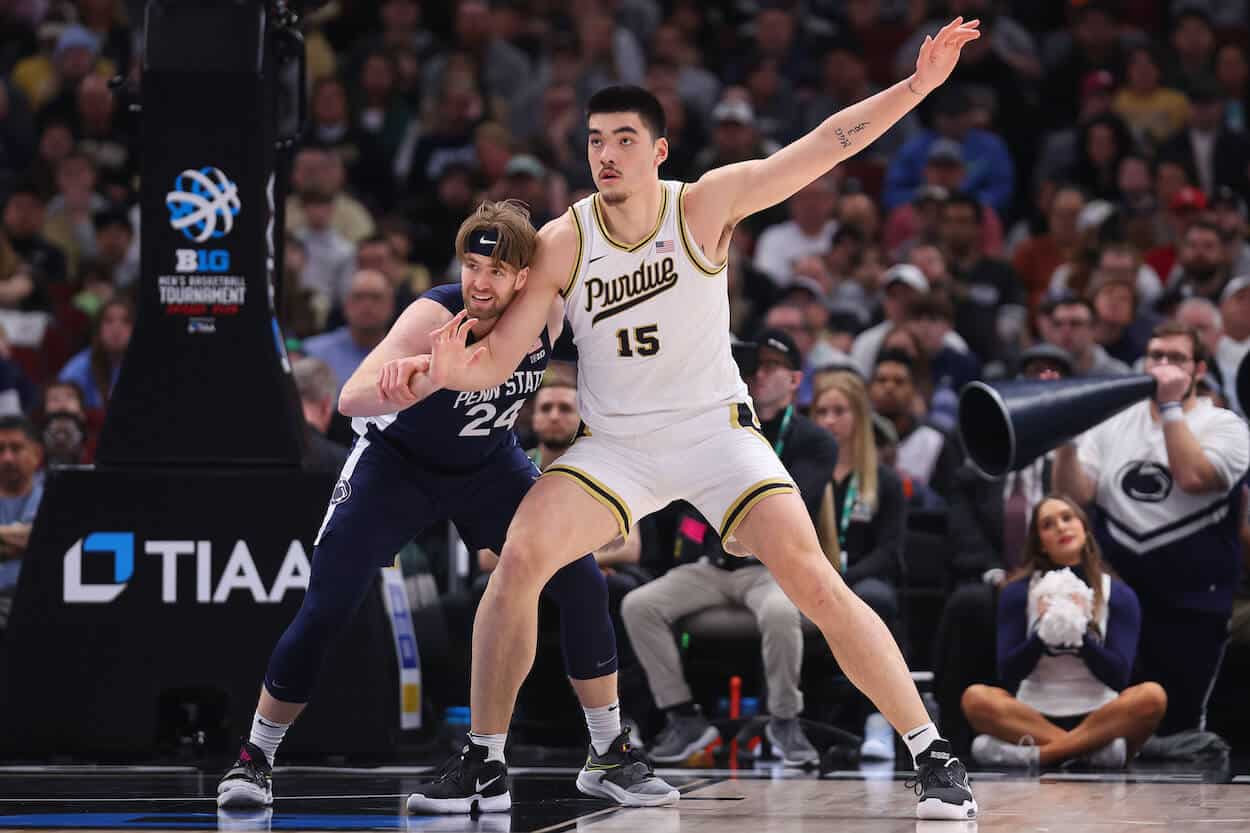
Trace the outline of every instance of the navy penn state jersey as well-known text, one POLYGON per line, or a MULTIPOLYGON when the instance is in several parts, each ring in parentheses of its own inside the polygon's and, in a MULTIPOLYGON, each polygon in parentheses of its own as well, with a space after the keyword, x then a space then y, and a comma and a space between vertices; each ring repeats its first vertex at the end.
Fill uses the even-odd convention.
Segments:
MULTIPOLYGON (((399 413, 353 419, 352 426, 358 435, 382 439, 408 455, 414 462, 442 470, 461 471, 475 467, 500 450, 518 445, 513 428, 525 401, 538 390, 550 358, 551 348, 549 334, 545 328, 508 380, 500 386, 480 391, 465 392, 443 389, 399 413)), ((457 283, 435 286, 420 297, 438 302, 454 315, 464 308, 461 286, 457 283)))

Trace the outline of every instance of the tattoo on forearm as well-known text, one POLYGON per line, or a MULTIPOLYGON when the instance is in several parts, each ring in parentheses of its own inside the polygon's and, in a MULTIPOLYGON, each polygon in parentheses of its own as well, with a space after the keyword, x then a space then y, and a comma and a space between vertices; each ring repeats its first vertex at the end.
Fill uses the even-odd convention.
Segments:
POLYGON ((834 129, 834 134, 843 149, 851 147, 852 142, 847 134, 853 135, 862 131, 869 125, 869 122, 862 121, 844 130, 840 127, 834 129))

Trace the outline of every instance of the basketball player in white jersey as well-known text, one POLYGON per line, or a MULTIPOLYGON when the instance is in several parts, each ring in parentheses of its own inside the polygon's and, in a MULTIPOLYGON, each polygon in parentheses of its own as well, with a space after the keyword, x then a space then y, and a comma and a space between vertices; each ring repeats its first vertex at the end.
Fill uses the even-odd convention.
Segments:
MULTIPOLYGON (((978 37, 977 22, 958 18, 923 43, 913 76, 826 119, 818 128, 769 157, 713 169, 692 185, 660 180, 658 171, 668 154, 663 112, 653 95, 638 87, 610 87, 590 98, 588 159, 599 191, 542 228, 529 282, 483 342, 465 347, 472 320, 461 313, 433 334, 432 355, 393 360, 380 373, 382 395, 401 403, 440 387, 489 391, 504 383, 539 335, 560 296, 579 351, 578 398, 585 434, 539 479, 514 516, 501 557, 477 614, 474 635, 470 741, 490 749, 486 759, 500 761, 517 692, 533 663, 539 593, 557 569, 627 533, 634 521, 678 499, 688 500, 719 528, 727 550, 756 556, 771 569, 784 591, 821 630, 843 671, 903 735, 916 761, 919 818, 970 819, 978 812, 963 767, 931 723, 899 650, 881 620, 848 589, 821 549, 806 509, 780 460, 763 438, 730 350, 726 263, 732 229, 745 217, 781 202, 878 138, 951 75, 963 45, 978 37)), ((592 749, 577 780, 605 786, 646 761, 632 756, 625 749, 592 749)), ((409 798, 410 810, 475 779, 461 770, 483 759, 480 754, 449 762, 450 775, 421 788, 409 798)))

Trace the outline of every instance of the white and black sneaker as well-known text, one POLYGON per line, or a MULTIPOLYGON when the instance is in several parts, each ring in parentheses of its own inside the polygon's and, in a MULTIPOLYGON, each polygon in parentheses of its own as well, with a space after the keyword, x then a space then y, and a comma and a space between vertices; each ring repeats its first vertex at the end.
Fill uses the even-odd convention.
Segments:
POLYGON ((626 806, 657 806, 677 802, 681 796, 677 789, 655 775, 653 768, 648 758, 629 742, 630 731, 627 727, 613 741, 604 754, 600 755, 590 746, 586 763, 578 775, 576 783, 578 790, 585 794, 608 799, 626 806))
POLYGON ((503 762, 486 760, 488 748, 469 742, 462 751, 446 762, 432 781, 420 784, 407 800, 407 810, 413 814, 460 814, 506 812, 512 808, 507 779, 507 768, 503 762))
POLYGON ((971 820, 976 818, 978 809, 970 788, 965 767, 953 754, 948 741, 940 739, 934 741, 916 759, 917 772, 915 778, 907 780, 906 785, 914 790, 919 797, 916 813, 918 819, 935 820, 971 820))
POLYGON ((219 783, 217 793, 217 807, 231 809, 265 807, 273 804, 272 783, 272 769, 267 757, 261 749, 249 741, 244 741, 235 764, 227 772, 219 783))

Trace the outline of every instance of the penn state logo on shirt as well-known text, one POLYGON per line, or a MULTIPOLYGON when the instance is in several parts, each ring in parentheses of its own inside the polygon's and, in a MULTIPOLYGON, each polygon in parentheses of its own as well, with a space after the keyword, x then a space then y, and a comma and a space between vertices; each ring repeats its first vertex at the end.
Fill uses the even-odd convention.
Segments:
POLYGON ((1124 494, 1134 501, 1153 503, 1165 501, 1171 493, 1174 481, 1167 467, 1159 462, 1139 460, 1130 462, 1120 470, 1117 479, 1124 494))
POLYGON ((333 505, 341 504, 351 497, 351 489, 350 482, 345 479, 340 479, 336 484, 332 492, 330 503, 333 505))

